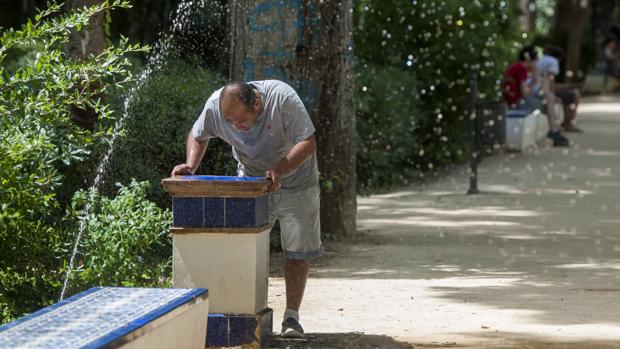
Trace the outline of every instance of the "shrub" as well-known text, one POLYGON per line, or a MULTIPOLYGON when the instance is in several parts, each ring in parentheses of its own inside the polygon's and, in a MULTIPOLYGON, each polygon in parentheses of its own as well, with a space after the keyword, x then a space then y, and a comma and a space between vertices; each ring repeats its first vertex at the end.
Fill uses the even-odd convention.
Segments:
POLYGON ((398 67, 368 63, 361 61, 356 64, 356 87, 358 151, 357 159, 358 186, 362 194, 377 188, 402 183, 415 174, 414 162, 415 156, 412 151, 416 145, 415 131, 416 125, 420 118, 421 113, 418 107, 418 99, 416 95, 416 83, 413 71, 398 67))
POLYGON ((25 312, 29 312, 51 302, 60 283, 60 266, 57 258, 67 235, 61 230, 54 227, 55 216, 60 212, 54 193, 60 186, 61 177, 56 169, 51 165, 57 160, 56 148, 45 135, 22 130, 18 126, 3 130, 0 142, 0 203, 0 243, 2 247, 0 251, 0 312, 2 316, 0 323, 9 321, 25 312))
MULTIPOLYGON (((380 66, 406 69, 416 75, 415 87, 420 113, 415 133, 415 145, 405 151, 415 155, 415 168, 421 171, 433 170, 439 166, 462 160, 466 152, 467 120, 470 93, 470 75, 475 72, 479 77, 478 84, 481 98, 500 99, 499 86, 503 71, 509 62, 513 61, 520 46, 517 3, 500 0, 477 0, 464 2, 450 1, 363 0, 357 3, 355 18, 355 37, 356 55, 363 61, 380 66)), ((402 169, 392 168, 396 173, 402 169)), ((375 112, 381 115, 382 109, 375 112)))
POLYGON ((84 231, 80 251, 76 259, 80 261, 72 277, 71 288, 72 292, 96 285, 135 287, 140 286, 165 286, 170 284, 169 279, 171 271, 171 241, 168 235, 172 220, 172 216, 170 210, 162 210, 146 198, 146 193, 150 184, 146 182, 138 182, 132 179, 128 186, 119 185, 118 194, 113 199, 99 195, 95 188, 88 192, 83 190, 76 193, 72 203, 72 208, 67 217, 71 221, 83 220, 84 231), (91 208, 88 213, 81 211, 90 198, 94 198, 90 202, 91 208))
MULTIPOLYGON (((124 137, 117 140, 110 162, 110 168, 105 172, 102 192, 107 195, 113 195, 115 182, 126 183, 132 178, 149 181, 152 185, 148 196, 162 207, 168 207, 171 201, 160 184, 161 179, 169 177, 173 167, 178 164, 185 162, 186 154, 185 147, 187 136, 210 94, 225 83, 223 78, 211 71, 180 60, 174 60, 156 68, 136 93, 128 111, 124 137)), ((230 146, 217 139, 212 139, 204 159, 197 173, 224 174, 234 175, 236 164, 232 157, 230 146)), ((116 97, 119 108, 127 91, 116 91, 116 97)))
POLYGON ((59 294, 67 252, 64 248, 70 237, 67 222, 61 220, 66 203, 58 197, 66 185, 67 171, 75 164, 88 158, 93 145, 106 142, 112 131, 102 126, 92 131, 80 129, 71 120, 71 108, 92 107, 99 115, 100 121, 112 118, 112 110, 96 96, 113 85, 125 83, 131 77, 127 69, 129 62, 124 58, 127 53, 143 51, 142 47, 128 44, 125 40, 86 60, 72 60, 67 57, 64 46, 72 29, 86 26, 90 17, 96 12, 128 6, 125 1, 113 1, 60 15, 62 4, 50 3, 48 8, 18 30, 8 29, 0 37, 0 164, 0 287, 0 322, 5 322, 17 316, 53 302, 59 294), (15 62, 9 67, 4 65, 8 52, 16 50, 35 53, 15 62))

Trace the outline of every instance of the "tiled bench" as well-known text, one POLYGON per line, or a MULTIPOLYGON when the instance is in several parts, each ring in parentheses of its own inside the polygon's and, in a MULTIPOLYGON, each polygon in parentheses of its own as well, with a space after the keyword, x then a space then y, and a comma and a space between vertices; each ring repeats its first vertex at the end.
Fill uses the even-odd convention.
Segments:
POLYGON ((506 141, 507 147, 511 150, 521 151, 530 146, 531 146, 537 143, 539 119, 544 117, 539 110, 529 111, 531 110, 522 110, 508 109, 506 117, 506 141))
POLYGON ((171 230, 173 241, 173 283, 175 287, 207 287, 210 293, 210 311, 208 325, 207 346, 220 347, 261 343, 272 332, 272 311, 267 306, 269 250, 269 235, 271 228, 268 215, 268 196, 266 192, 269 182, 263 177, 193 176, 182 176, 163 180, 164 187, 173 199, 173 226, 171 230))
MULTIPOLYGON (((550 128, 547 116, 537 109, 533 111, 528 110, 508 109, 506 117, 506 143, 509 150, 522 151, 528 147, 533 145, 546 138, 550 128)), ((556 113, 559 117, 558 124, 562 123, 564 116, 563 107, 561 103, 556 103, 555 107, 556 113)))
POLYGON ((114 348, 135 349, 146 348, 150 349, 165 348, 204 348, 207 322, 208 304, 208 293, 206 289, 171 289, 96 287, 0 327, 0 348, 61 348, 65 349, 80 348, 114 348))

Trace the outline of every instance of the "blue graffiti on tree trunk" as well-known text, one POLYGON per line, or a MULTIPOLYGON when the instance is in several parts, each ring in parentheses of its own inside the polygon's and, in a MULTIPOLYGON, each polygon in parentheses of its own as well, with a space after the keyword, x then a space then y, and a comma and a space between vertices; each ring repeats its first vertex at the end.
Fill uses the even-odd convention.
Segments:
POLYGON ((318 27, 319 21, 318 10, 313 1, 298 0, 284 1, 271 1, 257 1, 256 5, 248 13, 247 23, 251 39, 267 35, 268 39, 260 40, 251 40, 255 46, 258 42, 263 46, 256 47, 254 57, 246 57, 243 62, 245 73, 244 79, 248 81, 258 79, 276 79, 286 82, 295 88, 307 109, 312 110, 318 98, 318 90, 314 81, 296 76, 289 71, 294 65, 295 59, 304 58, 310 48, 319 44, 319 32, 318 27))

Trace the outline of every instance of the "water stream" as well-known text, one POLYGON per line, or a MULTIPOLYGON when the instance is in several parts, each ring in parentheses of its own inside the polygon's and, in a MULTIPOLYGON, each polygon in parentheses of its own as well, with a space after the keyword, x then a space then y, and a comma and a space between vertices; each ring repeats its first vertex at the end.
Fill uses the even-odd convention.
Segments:
MULTIPOLYGON (((75 261, 80 242, 86 230, 87 218, 91 210, 94 199, 98 188, 107 168, 114 149, 115 142, 121 132, 124 128, 127 120, 130 115, 129 111, 138 93, 152 74, 160 69, 164 63, 175 55, 173 35, 160 33, 160 38, 155 44, 147 59, 146 67, 137 78, 135 84, 129 91, 127 96, 124 101, 123 106, 122 115, 115 124, 107 153, 98 164, 94 180, 89 190, 88 198, 79 222, 79 229, 71 253, 68 266, 59 300, 60 302, 64 299, 72 272, 75 266, 75 261)), ((204 11, 206 0, 183 0, 179 4, 176 10, 172 15, 171 32, 176 33, 181 32, 191 21, 195 11, 204 11)))

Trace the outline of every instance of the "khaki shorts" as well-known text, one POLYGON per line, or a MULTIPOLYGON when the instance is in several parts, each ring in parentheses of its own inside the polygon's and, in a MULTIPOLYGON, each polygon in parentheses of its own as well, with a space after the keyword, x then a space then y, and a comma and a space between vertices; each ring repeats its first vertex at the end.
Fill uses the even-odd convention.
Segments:
POLYGON ((320 235, 320 190, 318 186, 312 186, 312 187, 293 192, 280 190, 270 194, 269 201, 269 207, 270 221, 273 225, 276 219, 279 220, 281 233, 281 245, 287 259, 303 260, 320 256, 324 250, 320 235))

